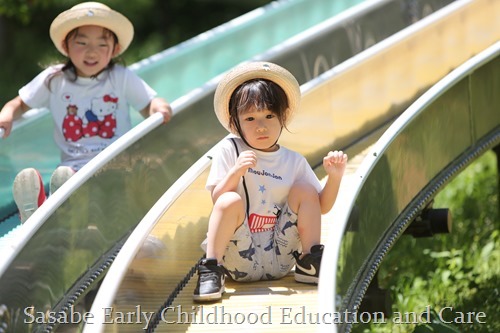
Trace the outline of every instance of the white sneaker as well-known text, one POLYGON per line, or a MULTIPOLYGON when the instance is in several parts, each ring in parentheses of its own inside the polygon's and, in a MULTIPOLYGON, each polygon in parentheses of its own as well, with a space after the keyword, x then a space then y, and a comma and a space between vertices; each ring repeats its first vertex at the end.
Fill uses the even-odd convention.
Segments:
POLYGON ((23 223, 42 205, 46 198, 43 181, 39 172, 35 169, 31 168, 27 168, 18 173, 14 181, 13 188, 13 196, 19 210, 21 223, 23 223))
POLYGON ((69 178, 75 174, 75 172, 71 167, 65 166, 59 166, 53 173, 50 180, 50 194, 52 194, 64 184, 69 178))

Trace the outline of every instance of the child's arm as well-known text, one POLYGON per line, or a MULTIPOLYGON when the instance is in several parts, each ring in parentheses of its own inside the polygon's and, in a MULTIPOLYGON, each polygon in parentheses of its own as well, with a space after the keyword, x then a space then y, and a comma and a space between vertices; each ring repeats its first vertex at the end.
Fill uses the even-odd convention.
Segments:
POLYGON ((212 191, 212 200, 214 204, 220 195, 227 192, 232 191, 236 191, 238 185, 241 177, 245 175, 246 171, 251 167, 255 167, 257 162, 257 158, 255 152, 251 151, 244 151, 239 155, 235 164, 229 171, 221 181, 216 185, 212 191))
POLYGON ((20 96, 18 96, 6 103, 0 112, 0 127, 5 128, 4 138, 9 137, 12 127, 13 120, 20 116, 23 113, 31 109, 29 106, 24 103, 20 96))
POLYGON ((328 155, 324 157, 323 162, 323 166, 328 175, 326 183, 323 189, 320 194, 320 199, 321 213, 325 214, 329 212, 336 200, 340 185, 345 169, 348 157, 341 151, 335 151, 333 152, 329 152, 328 155))
POLYGON ((164 119, 164 123, 166 123, 171 119, 172 115, 172 110, 170 105, 166 100, 162 98, 157 97, 152 99, 150 103, 143 109, 140 111, 142 115, 146 118, 157 112, 161 112, 163 115, 164 119))

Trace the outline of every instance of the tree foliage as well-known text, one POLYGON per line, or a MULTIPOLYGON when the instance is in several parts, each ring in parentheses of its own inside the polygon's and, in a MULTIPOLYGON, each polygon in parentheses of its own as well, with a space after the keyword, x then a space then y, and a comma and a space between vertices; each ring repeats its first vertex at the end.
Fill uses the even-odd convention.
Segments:
MULTIPOLYGON (((436 311, 451 306, 455 312, 447 311, 443 319, 462 333, 491 332, 500 332, 500 304, 499 300, 500 266, 500 231, 498 173, 495 154, 489 151, 469 166, 443 189, 435 198, 434 208, 444 207, 449 208, 452 213, 453 226, 450 234, 435 235, 431 238, 414 238, 410 236, 402 236, 391 250, 384 260, 379 271, 379 280, 381 287, 390 290, 393 302, 393 311, 403 313, 421 313, 427 306, 436 311), (454 313, 485 312, 486 323, 455 323, 453 317, 454 313)), ((389 319, 388 324, 359 326, 354 332, 372 332, 383 333, 390 332, 407 333, 414 332, 415 324, 393 324, 389 319)))
MULTIPOLYGON (((267 3, 271 0, 236 1, 220 0, 136 0, 132 1, 114 0, 102 0, 101 2, 120 12, 129 18, 134 25, 135 32, 134 39, 130 47, 123 56, 126 64, 131 64, 215 27, 267 3)), ((40 72, 43 67, 62 59, 53 46, 48 33, 51 22, 59 13, 81 2, 74 0, 0 0, 0 58, 2 66, 0 73, 0 108, 6 102, 16 96, 18 90, 40 72)))

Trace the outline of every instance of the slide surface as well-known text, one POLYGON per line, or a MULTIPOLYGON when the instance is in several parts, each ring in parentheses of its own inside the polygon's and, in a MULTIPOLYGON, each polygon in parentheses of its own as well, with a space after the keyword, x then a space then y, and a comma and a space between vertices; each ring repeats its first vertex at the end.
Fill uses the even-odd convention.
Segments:
MULTIPOLYGON (((282 313, 289 308, 291 315, 301 317, 302 305, 312 314, 319 309, 317 288, 295 284, 292 275, 282 280, 245 284, 228 282, 228 291, 222 302, 201 307, 191 300, 196 279, 193 275, 196 262, 203 254, 199 245, 205 236, 206 226, 212 205, 209 194, 204 188, 211 157, 215 150, 209 150, 162 197, 129 237, 106 276, 92 308, 92 313, 99 319, 107 322, 102 331, 132 331, 149 324, 144 321, 129 325, 113 322, 114 315, 134 310, 139 304, 142 311, 156 313, 158 321, 148 328, 158 327, 158 331, 196 331, 200 330, 219 331, 242 329, 257 331, 270 331, 269 319, 276 324, 272 329, 288 331, 295 330, 309 332, 316 327, 315 322, 289 326, 291 317, 282 313), (242 323, 228 323, 211 326, 207 321, 209 313, 221 320, 214 312, 223 310, 234 320, 240 314, 247 314, 242 323), (249 314, 262 315, 267 321, 250 322, 249 314), (188 312, 191 317, 183 322, 178 321, 180 311, 188 312), (108 316, 101 310, 106 307, 116 312, 108 316)), ((496 17, 489 9, 490 1, 460 1, 432 17, 396 35, 338 66, 317 79, 303 85, 303 105, 291 127, 291 133, 285 133, 280 143, 304 154, 313 166, 319 165, 319 157, 332 148, 346 149, 352 158, 351 168, 356 168, 358 154, 363 155, 368 145, 376 140, 387 125, 420 95, 456 67, 498 40, 496 17), (458 50, 458 44, 462 47, 459 55, 456 51, 451 58, 448 49, 458 50), (481 43, 471 36, 483 35, 481 43)), ((325 217, 324 240, 332 234, 343 234, 336 223, 336 215, 325 217)), ((371 254, 351 247, 350 260, 356 264, 371 254)), ((370 244, 376 241, 377 234, 369 232, 355 235, 370 244)), ((347 293, 350 270, 345 270, 345 279, 339 289, 343 295, 347 293)), ((95 323, 86 327, 89 333, 96 328, 95 323)), ((331 304, 336 295, 328 295, 331 304)), ((402 194, 400 202, 408 199, 402 194)))
MULTIPOLYGON (((258 54, 309 28, 364 1, 362 0, 343 0, 339 1, 319 0, 283 0, 264 6, 226 23, 203 34, 134 64, 130 67, 156 90, 159 95, 170 101, 175 101, 238 63, 258 54)), ((12 183, 17 172, 27 167, 34 167, 40 171, 47 184, 51 174, 60 161, 59 152, 52 138, 53 123, 47 110, 35 110, 15 124, 13 134, 6 140, 0 140, 0 237, 19 223, 16 206, 12 199, 12 183)), ((133 124, 139 123, 142 119, 138 113, 132 111, 133 124)))
MULTIPOLYGON (((52 213, 36 231, 30 243, 34 247, 23 249, 13 262, 12 270, 2 276, 2 283, 8 281, 14 286, 27 283, 18 269, 23 264, 31 263, 29 275, 41 278, 51 289, 34 288, 35 292, 30 294, 56 308, 71 301, 58 295, 68 295, 68 290, 78 294, 79 285, 73 284, 93 269, 99 270, 106 267, 107 263, 99 262, 94 258, 113 257, 134 227, 139 222, 165 190, 171 186, 179 177, 217 142, 224 137, 225 133, 213 116, 210 93, 177 114, 170 125, 153 128, 147 136, 141 137, 86 180, 79 188, 52 213), (106 191, 112 187, 120 197, 111 196, 106 191), (81 271, 81 266, 89 266, 89 271, 81 271), (192 129, 192 133, 186 133, 186 128, 192 129), (46 262, 48 257, 52 258, 52 262, 46 262)), ((290 47, 290 54, 276 52, 262 55, 291 69, 301 82, 305 83, 327 69, 321 59, 330 59, 330 65, 335 65, 335 58, 341 63, 354 55, 353 51, 363 51, 365 46, 359 41, 366 40, 366 47, 373 45, 373 26, 386 27, 367 12, 359 15, 360 19, 353 24, 333 25, 337 30, 333 29, 340 37, 336 51, 340 50, 344 52, 340 58, 330 57, 331 47, 321 49, 307 46, 313 37, 290 47), (303 62, 309 56, 310 61, 303 62)), ((368 132, 377 128, 379 120, 383 123, 387 119, 377 119, 369 110, 373 110, 374 105, 365 105, 360 101, 363 111, 357 114, 364 122, 353 122, 344 121, 346 115, 339 114, 331 119, 335 127, 327 128, 328 124, 321 121, 323 115, 306 114, 298 123, 305 126, 297 128, 313 139, 319 139, 320 147, 292 141, 289 145, 304 153, 313 164, 322 151, 334 145, 344 146, 360 135, 355 131, 368 132), (324 140, 324 131, 333 131, 340 135, 329 142, 324 140), (319 131, 311 133, 311 123, 318 124, 319 131), (338 127, 341 123, 348 127, 338 127)), ((378 36, 382 40, 408 25, 400 10, 403 2, 393 1, 382 1, 378 6, 386 13, 391 12, 400 14, 390 21, 395 24, 378 36)), ((319 93, 307 110, 321 110, 329 92, 317 90, 319 93)), ((352 100, 352 91, 342 91, 347 82, 338 82, 334 90, 344 103, 352 100)), ((362 80, 361 74, 353 69, 350 84, 372 84, 362 80)), ((389 100, 381 98, 381 107, 385 111, 389 100)), ((428 87, 432 82, 426 82, 420 89, 428 87)), ((398 110, 390 109, 393 118, 398 110)), ((9 294, 5 289, 0 291, 4 296, 9 294)), ((410 90, 405 92, 414 96, 415 92, 410 90)), ((92 273, 87 277, 92 282, 92 273)), ((347 104, 341 104, 345 110, 347 104)), ((322 36, 317 32, 315 37, 322 36)))

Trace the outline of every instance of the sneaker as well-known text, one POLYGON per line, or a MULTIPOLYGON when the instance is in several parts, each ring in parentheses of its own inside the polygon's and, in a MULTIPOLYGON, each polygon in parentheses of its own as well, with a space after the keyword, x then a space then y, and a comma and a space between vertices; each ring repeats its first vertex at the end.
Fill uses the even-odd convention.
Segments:
POLYGON ((50 180, 50 194, 52 194, 60 187, 72 176, 76 173, 75 172, 71 167, 65 166, 59 166, 53 173, 50 180))
POLYGON ((295 280, 298 282, 312 284, 318 284, 319 276, 321 261, 323 253, 324 245, 314 245, 311 249, 310 253, 305 255, 302 259, 299 259, 300 255, 296 250, 293 254, 296 260, 295 276, 295 280))
POLYGON ((198 281, 193 296, 193 300, 201 302, 220 300, 225 290, 224 282, 225 284, 225 276, 224 271, 221 265, 218 265, 217 259, 202 259, 198 266, 198 281))
POLYGON ((18 173, 15 178, 13 186, 13 196, 19 210, 21 223, 23 223, 42 205, 46 198, 44 186, 42 178, 39 172, 35 169, 31 168, 27 168, 18 173))

